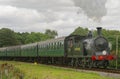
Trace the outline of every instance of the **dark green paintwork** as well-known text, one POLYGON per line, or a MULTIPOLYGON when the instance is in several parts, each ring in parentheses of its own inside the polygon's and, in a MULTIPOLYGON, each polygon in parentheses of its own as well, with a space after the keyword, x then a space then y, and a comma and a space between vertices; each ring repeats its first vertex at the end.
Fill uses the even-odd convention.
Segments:
POLYGON ((5 55, 6 57, 6 48, 0 48, 0 56, 4 57, 5 55))
POLYGON ((39 44, 38 49, 39 47, 38 51, 38 55, 41 56, 42 56, 49 57, 47 56, 51 57, 54 56, 52 57, 58 56, 56 57, 64 56, 64 42, 63 44, 64 40, 61 41, 53 42, 49 42, 49 44, 39 44))
POLYGON ((33 45, 22 46, 21 49, 21 57, 36 57, 37 55, 37 44, 33 45))
POLYGON ((66 38, 65 43, 66 47, 65 45, 66 52, 68 57, 76 57, 83 56, 83 43, 82 45, 83 41, 82 43, 83 39, 85 39, 85 37, 83 36, 72 35, 74 36, 70 36, 66 38))
POLYGON ((11 57, 16 56, 14 57, 20 56, 20 47, 18 46, 14 47, 8 47, 6 51, 7 52, 7 56, 11 57))
POLYGON ((82 56, 83 54, 83 50, 81 50, 83 46, 82 45, 82 40, 80 36, 72 36, 65 38, 65 37, 54 39, 41 42, 37 43, 30 44, 18 46, 10 47, 8 47, 6 51, 1 52, 0 56, 5 55, 6 55, 6 53, 3 54, 3 52, 8 52, 7 53, 7 56, 12 56, 27 57, 38 57, 36 56, 43 57, 63 57, 67 55, 69 57, 82 56), (73 41, 73 45, 71 48, 70 45, 68 43, 69 39, 72 39, 73 41))

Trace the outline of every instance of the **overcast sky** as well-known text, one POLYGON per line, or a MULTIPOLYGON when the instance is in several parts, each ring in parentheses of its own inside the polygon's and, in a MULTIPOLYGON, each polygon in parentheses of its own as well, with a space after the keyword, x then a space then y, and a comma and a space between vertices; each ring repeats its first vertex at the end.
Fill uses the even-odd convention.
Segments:
POLYGON ((110 29, 120 30, 120 0, 0 0, 0 28, 6 27, 18 32, 32 32, 30 31, 39 32, 44 32, 46 28, 47 29, 57 30, 59 35, 60 36, 64 36, 69 35, 71 32, 75 31, 73 30, 79 26, 86 27, 90 29, 94 29, 98 26, 102 26, 103 28, 110 29))

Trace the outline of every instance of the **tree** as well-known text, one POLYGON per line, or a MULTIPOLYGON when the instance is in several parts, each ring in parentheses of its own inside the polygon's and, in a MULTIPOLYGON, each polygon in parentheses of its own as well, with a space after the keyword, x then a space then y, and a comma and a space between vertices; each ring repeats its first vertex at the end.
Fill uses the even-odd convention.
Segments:
POLYGON ((41 38, 39 33, 32 32, 27 36, 27 40, 26 38, 25 43, 32 43, 36 42, 41 41, 41 38))
POLYGON ((57 31, 48 29, 45 31, 45 34, 49 36, 50 38, 54 38, 58 35, 57 31))
POLYGON ((18 44, 18 40, 16 39, 14 31, 11 30, 7 28, 4 28, 0 29, 0 47, 10 46, 13 45, 17 45, 18 44))
POLYGON ((26 37, 30 34, 27 32, 22 32, 24 33, 17 32, 19 33, 15 33, 16 37, 19 42, 19 44, 26 44, 26 42, 25 42, 28 38, 26 37))
POLYGON ((49 36, 43 33, 37 32, 38 33, 32 32, 27 36, 27 40, 26 38, 25 43, 32 43, 41 41, 49 39, 49 36))
POLYGON ((81 27, 79 27, 75 29, 73 33, 70 34, 73 35, 82 35, 83 36, 88 34, 88 29, 86 27, 85 29, 81 27))

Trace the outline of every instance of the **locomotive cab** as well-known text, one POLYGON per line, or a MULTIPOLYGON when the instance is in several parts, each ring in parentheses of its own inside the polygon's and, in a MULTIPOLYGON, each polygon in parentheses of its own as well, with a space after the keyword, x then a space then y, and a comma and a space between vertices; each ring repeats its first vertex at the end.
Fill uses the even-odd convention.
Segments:
POLYGON ((66 36, 65 43, 65 52, 66 52, 68 57, 77 57, 82 55, 83 54, 83 50, 81 49, 83 49, 82 45, 82 41, 87 37, 83 36, 77 35, 72 35, 67 37, 66 36))

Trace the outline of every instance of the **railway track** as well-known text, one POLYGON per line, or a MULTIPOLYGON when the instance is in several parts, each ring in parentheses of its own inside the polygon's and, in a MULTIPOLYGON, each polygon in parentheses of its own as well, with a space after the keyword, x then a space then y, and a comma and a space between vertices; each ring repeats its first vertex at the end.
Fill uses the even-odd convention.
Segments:
MULTIPOLYGON (((101 72, 111 73, 120 74, 120 69, 116 70, 117 69, 109 69, 97 68, 92 68, 90 69, 86 68, 82 69, 84 70, 88 70, 101 72)), ((81 69, 81 68, 80 67, 80 69, 81 69)))
POLYGON ((51 66, 58 67, 56 68, 69 69, 74 70, 78 72, 81 72, 90 73, 88 72, 92 73, 90 72, 96 73, 102 76, 105 76, 117 79, 120 79, 120 69, 118 70, 114 69, 110 69, 109 67, 109 69, 99 68, 90 68, 92 69, 86 68, 76 67, 66 66, 54 65, 48 64, 51 66))
MULTIPOLYGON (((53 66, 65 68, 69 68, 79 70, 84 70, 91 71, 102 72, 109 73, 120 74, 120 69, 116 69, 106 68, 108 69, 100 68, 87 68, 77 67, 65 66, 57 65, 53 65, 49 64, 50 66, 53 66)), ((47 64, 47 65, 48 65, 48 64, 47 64)))
MULTIPOLYGON (((66 65, 56 65, 56 64, 43 64, 43 63, 38 63, 38 64, 43 64, 43 65, 50 65, 50 66, 61 67, 61 68, 71 68, 71 69, 76 69, 76 70, 87 70, 87 71, 96 71, 96 72, 115 73, 115 74, 120 74, 120 69, 112 69, 112 68, 107 68, 106 70, 105 68, 82 68, 82 67, 72 67, 72 66, 66 66, 66 65)), ((27 63, 34 63, 30 61, 24 61, 24 62, 27 62, 27 63)), ((22 61, 23 62, 23 61, 22 61)))

